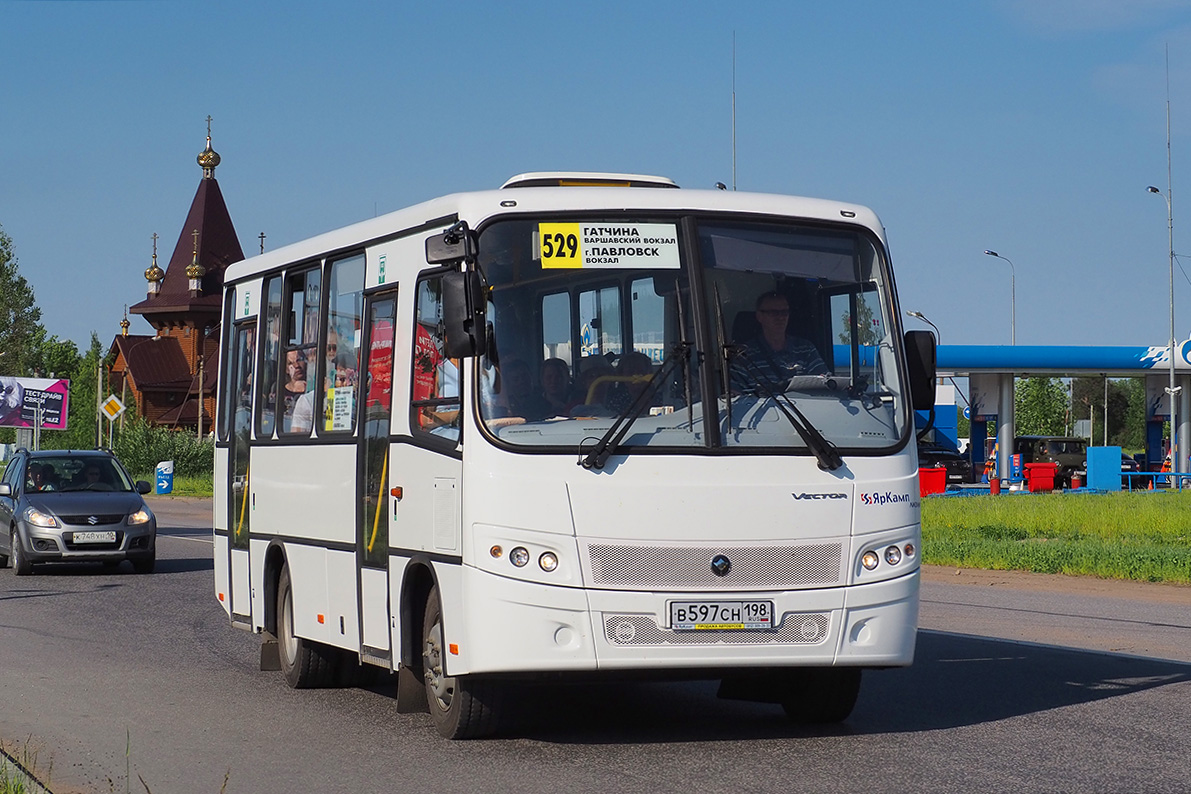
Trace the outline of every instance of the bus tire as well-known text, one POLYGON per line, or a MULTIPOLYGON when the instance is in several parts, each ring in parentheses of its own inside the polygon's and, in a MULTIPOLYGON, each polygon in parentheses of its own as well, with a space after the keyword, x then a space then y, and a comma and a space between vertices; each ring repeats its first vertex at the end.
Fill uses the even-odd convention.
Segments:
POLYGON ((334 649, 316 642, 296 637, 293 626, 293 604, 291 580, 288 566, 284 566, 280 575, 277 591, 277 611, 278 645, 281 669, 288 684, 294 688, 314 688, 327 686, 335 682, 337 655, 334 649))
POLYGON ((426 607, 423 625, 422 657, 427 705, 436 728, 443 737, 451 739, 467 739, 488 736, 496 730, 496 723, 499 689, 497 682, 477 678, 473 676, 445 676, 445 653, 441 606, 437 586, 430 591, 426 607))
POLYGON ((839 668, 815 668, 791 670, 782 693, 780 703, 789 718, 793 721, 806 724, 824 724, 840 722, 846 719, 852 711, 858 697, 862 674, 860 668, 843 667, 839 668))

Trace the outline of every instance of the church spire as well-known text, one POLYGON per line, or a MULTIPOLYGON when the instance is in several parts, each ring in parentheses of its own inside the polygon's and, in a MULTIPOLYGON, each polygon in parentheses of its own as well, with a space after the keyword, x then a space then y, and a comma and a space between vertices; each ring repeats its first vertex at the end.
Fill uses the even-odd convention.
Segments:
POLYGON ((206 146, 205 150, 198 155, 197 160, 198 164, 203 168, 203 179, 214 179, 214 169, 220 164, 221 159, 218 153, 213 150, 211 142, 211 126, 212 118, 209 114, 207 117, 207 133, 206 146))
POLYGON ((152 265, 145 271, 145 277, 148 283, 148 294, 150 298, 159 294, 161 281, 165 278, 165 273, 158 264, 157 259, 157 242, 158 236, 156 232, 152 235, 153 243, 152 265))

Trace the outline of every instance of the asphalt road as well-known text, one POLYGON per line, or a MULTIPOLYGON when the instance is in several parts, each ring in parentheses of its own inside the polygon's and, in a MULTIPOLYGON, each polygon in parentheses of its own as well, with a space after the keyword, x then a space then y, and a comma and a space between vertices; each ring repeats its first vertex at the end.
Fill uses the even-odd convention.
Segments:
POLYGON ((1191 791, 1191 589, 931 569, 925 579, 917 660, 913 668, 867 673, 857 708, 845 725, 821 730, 791 726, 777 707, 718 700, 711 683, 538 686, 521 690, 510 726, 495 740, 450 743, 439 738, 424 715, 397 715, 389 680, 368 689, 290 690, 279 673, 259 672, 257 638, 229 626, 213 595, 209 505, 182 500, 154 500, 161 522, 158 572, 149 577, 83 565, 17 579, 11 569, 0 571, 0 735, 10 747, 36 751, 54 793, 117 791, 212 792, 291 792, 714 792, 1191 791))

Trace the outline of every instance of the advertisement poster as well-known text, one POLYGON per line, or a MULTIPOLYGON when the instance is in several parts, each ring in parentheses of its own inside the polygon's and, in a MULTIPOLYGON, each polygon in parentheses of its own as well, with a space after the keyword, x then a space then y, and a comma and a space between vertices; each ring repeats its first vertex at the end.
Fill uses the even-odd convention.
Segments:
POLYGON ((35 426, 40 411, 42 429, 65 430, 67 426, 69 380, 37 378, 21 378, 2 376, 0 380, 0 427, 31 428, 35 426))

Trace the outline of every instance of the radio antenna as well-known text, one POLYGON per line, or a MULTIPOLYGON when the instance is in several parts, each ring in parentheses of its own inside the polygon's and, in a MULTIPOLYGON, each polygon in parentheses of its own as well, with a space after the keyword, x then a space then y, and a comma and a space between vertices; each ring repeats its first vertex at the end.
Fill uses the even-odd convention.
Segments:
POLYGON ((736 32, 733 30, 732 49, 732 117, 731 121, 732 125, 732 188, 734 192, 737 188, 736 136, 736 32))

